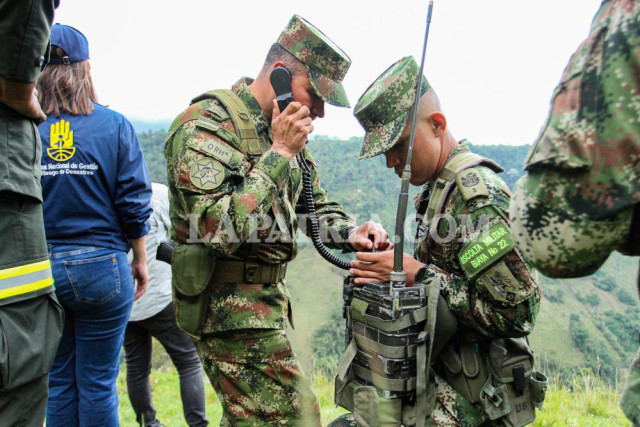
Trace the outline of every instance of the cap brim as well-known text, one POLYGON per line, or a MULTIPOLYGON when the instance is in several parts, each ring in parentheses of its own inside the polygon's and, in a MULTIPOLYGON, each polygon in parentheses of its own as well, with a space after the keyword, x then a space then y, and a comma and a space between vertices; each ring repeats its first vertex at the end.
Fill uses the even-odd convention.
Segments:
POLYGON ((364 139, 363 144, 359 158, 359 160, 374 157, 387 151, 395 145, 400 137, 405 128, 409 114, 409 110, 398 116, 392 121, 378 128, 372 130, 366 133, 364 139))
POLYGON ((351 107, 344 88, 341 83, 335 81, 315 70, 308 67, 307 68, 311 84, 318 95, 326 102, 333 105, 341 107, 351 107))

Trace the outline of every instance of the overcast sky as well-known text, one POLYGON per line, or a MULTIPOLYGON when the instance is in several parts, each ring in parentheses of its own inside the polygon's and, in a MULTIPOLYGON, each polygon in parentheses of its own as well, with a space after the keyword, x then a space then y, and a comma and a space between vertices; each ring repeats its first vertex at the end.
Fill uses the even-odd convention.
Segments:
MULTIPOLYGON (((352 106, 373 80, 392 63, 404 56, 413 55, 420 62, 428 1, 408 0, 239 1, 195 0, 170 1, 164 0, 62 0, 54 21, 76 27, 86 35, 89 41, 93 76, 100 101, 134 120, 171 120, 187 106, 191 98, 207 90, 230 87, 240 76, 257 76, 269 46, 274 42, 293 14, 299 14, 318 27, 347 53, 353 62, 344 82, 352 106)), ((435 0, 425 65, 425 75, 438 92, 451 130, 457 139, 466 138, 477 144, 524 144, 533 142, 546 118, 552 93, 570 56, 588 33, 590 23, 600 4, 600 0, 435 0)), ((349 109, 327 106, 324 119, 315 122, 315 134, 341 137, 362 136, 363 132, 349 109)))

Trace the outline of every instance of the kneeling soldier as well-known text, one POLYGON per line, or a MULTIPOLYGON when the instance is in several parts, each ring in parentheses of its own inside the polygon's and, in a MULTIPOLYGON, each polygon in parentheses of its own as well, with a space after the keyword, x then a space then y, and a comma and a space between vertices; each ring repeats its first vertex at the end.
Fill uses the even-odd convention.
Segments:
MULTIPOLYGON (((532 331, 538 313, 541 295, 535 276, 525 264, 509 230, 509 188, 498 175, 503 169, 493 161, 472 153, 468 141, 454 139, 434 89, 423 78, 411 163, 411 184, 424 187, 415 199, 418 219, 414 258, 404 253, 403 262, 408 287, 420 284, 440 288, 440 297, 457 322, 457 329, 448 334, 440 334, 436 318, 431 360, 432 373, 427 393, 418 394, 417 402, 405 398, 397 410, 383 387, 395 383, 382 372, 358 377, 362 370, 355 358, 348 370, 343 362, 337 382, 336 403, 350 402, 352 413, 337 420, 331 425, 365 424, 392 425, 420 425, 426 421, 438 425, 458 424, 472 426, 492 421, 499 424, 522 425, 532 422, 535 417, 535 407, 542 404, 547 379, 534 370, 532 352, 524 338, 532 331), (341 396, 347 390, 358 390, 347 385, 351 378, 365 386, 373 384, 380 391, 376 402, 378 413, 367 408, 363 399, 341 396), (416 410, 428 396, 434 397, 422 412, 416 410), (364 418, 373 413, 374 421, 364 418)), ((385 154, 387 168, 394 168, 399 177, 404 168, 409 146, 412 112, 419 70, 413 57, 405 57, 388 68, 364 93, 355 107, 355 115, 366 131, 360 159, 385 154)), ((359 252, 350 271, 357 285, 373 282, 388 282, 393 266, 394 251, 375 252, 359 252)), ((369 349, 389 349, 358 336, 354 328, 352 334, 357 344, 369 342, 369 349)), ((364 319, 369 333, 371 328, 383 323, 364 319)), ((353 323, 357 316, 348 316, 348 321, 353 323)))

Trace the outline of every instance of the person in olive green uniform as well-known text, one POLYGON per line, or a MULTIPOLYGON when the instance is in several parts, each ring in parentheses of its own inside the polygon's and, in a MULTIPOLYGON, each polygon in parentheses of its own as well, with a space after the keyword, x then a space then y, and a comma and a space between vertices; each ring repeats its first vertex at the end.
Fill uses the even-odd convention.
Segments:
POLYGON ((43 424, 48 393, 48 374, 54 359, 62 329, 63 314, 55 296, 44 231, 40 177, 41 145, 36 125, 46 118, 35 96, 35 81, 45 64, 50 31, 57 0, 41 1, 16 0, 0 2, 0 111, 0 251, 0 357, 0 423, 4 426, 39 426, 43 424))
POLYGON ((194 338, 205 369, 223 405, 223 425, 268 425, 281 424, 320 425, 318 404, 302 372, 285 334, 286 319, 291 320, 290 297, 284 281, 286 266, 297 254, 295 235, 298 228, 310 234, 306 219, 297 218, 307 212, 303 206, 302 169, 310 167, 312 196, 321 226, 321 235, 328 246, 349 251, 388 247, 387 234, 379 224, 368 222, 358 227, 337 202, 330 200, 320 185, 314 160, 305 145, 315 118, 324 116, 324 103, 348 107, 349 103, 341 83, 351 63, 347 55, 309 22, 295 15, 272 47, 256 80, 243 78, 229 90, 210 91, 200 96, 174 121, 169 131, 165 149, 167 161, 172 239, 178 243, 172 258, 173 284, 176 315, 179 325, 194 338), (292 75, 291 86, 294 101, 280 112, 270 80, 271 70, 282 66, 288 68, 292 75))

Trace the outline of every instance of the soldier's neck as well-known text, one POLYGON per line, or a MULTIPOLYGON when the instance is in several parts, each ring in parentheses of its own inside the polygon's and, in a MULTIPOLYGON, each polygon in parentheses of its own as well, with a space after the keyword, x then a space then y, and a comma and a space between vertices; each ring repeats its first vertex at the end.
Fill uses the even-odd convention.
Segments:
POLYGON ((273 100, 275 96, 269 80, 264 78, 261 73, 248 87, 250 91, 260 106, 265 116, 270 123, 272 119, 273 105, 273 100))

